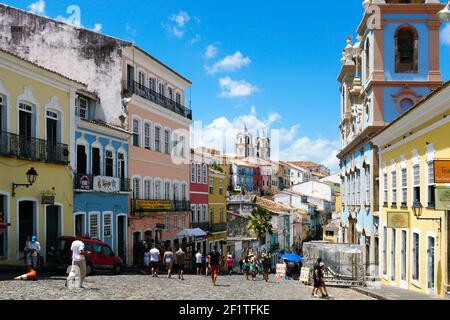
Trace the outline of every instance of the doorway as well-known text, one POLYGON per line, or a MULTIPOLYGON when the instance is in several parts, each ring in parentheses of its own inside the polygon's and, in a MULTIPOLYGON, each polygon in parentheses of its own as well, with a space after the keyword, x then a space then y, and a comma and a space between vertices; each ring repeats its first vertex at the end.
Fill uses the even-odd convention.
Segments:
POLYGON ((127 256, 125 251, 126 245, 126 216, 118 216, 117 229, 117 252, 118 256, 122 258, 124 265, 127 265, 126 260, 127 256))
POLYGON ((75 215, 75 236, 79 237, 83 237, 85 234, 85 215, 83 214, 77 214, 79 215, 75 215))
POLYGON ((406 230, 402 230, 401 233, 401 278, 400 280, 404 282, 406 282, 406 274, 407 254, 407 232, 406 230))
POLYGON ((391 238, 391 280, 394 281, 396 280, 396 229, 392 229, 391 238))
POLYGON ((35 202, 31 201, 20 201, 19 204, 19 245, 18 252, 23 253, 27 237, 30 237, 36 234, 35 208, 35 202))
POLYGON ((86 147, 83 145, 77 145, 77 174, 82 175, 86 174, 87 172, 87 164, 86 147))
POLYGON ((35 153, 34 152, 35 147, 32 142, 33 132, 32 120, 33 118, 33 106, 21 103, 19 105, 19 143, 20 153, 22 157, 29 158, 31 159, 35 153))
POLYGON ((133 264, 134 266, 138 266, 140 265, 141 241, 141 232, 139 231, 133 233, 133 264))
POLYGON ((433 237, 428 237, 427 246, 427 288, 429 292, 434 292, 435 290, 435 238, 433 237))
POLYGON ((53 205, 54 206, 48 206, 45 208, 46 212, 46 252, 48 252, 52 247, 55 248, 58 236, 59 238, 62 232, 61 227, 61 207, 53 205))
MULTIPOLYGON (((5 229, 1 235, 0 233, 0 259, 3 259, 7 257, 7 229, 5 229)), ((0 222, 2 222, 6 223, 8 220, 7 214, 6 210, 7 200, 6 196, 2 195, 0 195, 0 222)))

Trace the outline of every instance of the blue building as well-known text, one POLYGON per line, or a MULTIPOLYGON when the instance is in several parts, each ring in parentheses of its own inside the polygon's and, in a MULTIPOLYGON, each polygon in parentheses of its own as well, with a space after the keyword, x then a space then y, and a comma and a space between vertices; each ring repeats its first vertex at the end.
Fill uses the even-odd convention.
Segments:
POLYGON ((365 12, 357 31, 358 39, 355 44, 349 36, 341 59, 342 67, 338 78, 341 94, 341 150, 339 154, 341 173, 342 225, 340 238, 347 243, 359 243, 362 249, 367 276, 378 276, 379 246, 379 169, 386 164, 380 163, 378 151, 371 141, 371 137, 429 93, 432 89, 441 85, 442 81, 439 66, 439 29, 441 24, 435 14, 443 8, 442 4, 422 0, 399 1, 394 0, 375 4, 370 1, 364 2, 365 12))
POLYGON ((77 101, 77 114, 74 151, 76 155, 76 164, 74 170, 74 223, 76 236, 86 236, 103 241, 111 247, 116 255, 120 256, 125 260, 127 256, 128 240, 127 234, 130 190, 130 185, 128 177, 128 142, 131 134, 125 130, 98 120, 94 120, 97 101, 94 97, 87 94, 79 94, 77 101))
POLYGON ((243 191, 247 193, 251 193, 255 191, 255 181, 256 167, 249 163, 239 160, 231 160, 232 185, 233 191, 243 191))

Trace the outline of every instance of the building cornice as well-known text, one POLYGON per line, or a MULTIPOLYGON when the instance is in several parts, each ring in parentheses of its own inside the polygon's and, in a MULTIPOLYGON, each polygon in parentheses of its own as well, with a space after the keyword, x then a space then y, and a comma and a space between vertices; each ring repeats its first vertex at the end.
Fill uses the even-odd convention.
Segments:
POLYGON ((379 122, 367 127, 357 136, 344 148, 337 154, 337 158, 341 160, 349 153, 360 146, 361 144, 369 142, 372 137, 378 132, 383 129, 385 125, 384 122, 379 122))

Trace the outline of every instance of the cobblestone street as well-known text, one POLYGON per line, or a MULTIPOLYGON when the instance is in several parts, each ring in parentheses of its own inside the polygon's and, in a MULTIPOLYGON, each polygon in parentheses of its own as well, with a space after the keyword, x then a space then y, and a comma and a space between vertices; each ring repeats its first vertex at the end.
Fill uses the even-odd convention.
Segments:
MULTIPOLYGON (((297 281, 277 281, 272 274, 269 283, 263 282, 261 278, 256 281, 245 281, 242 276, 237 275, 231 276, 219 276, 218 287, 212 287, 210 277, 190 275, 185 276, 184 282, 176 278, 168 279, 161 274, 157 279, 145 275, 131 274, 116 276, 106 275, 97 275, 88 277, 83 289, 69 290, 64 285, 65 279, 64 274, 53 276, 43 276, 37 281, 22 281, 7 280, 15 277, 3 274, 0 278, 0 299, 5 300, 39 299, 46 300, 171 300, 175 299, 190 300, 316 300, 323 299, 311 297, 311 288, 304 285, 297 281)), ((374 299, 349 289, 339 288, 329 288, 330 300, 373 300, 374 299)))

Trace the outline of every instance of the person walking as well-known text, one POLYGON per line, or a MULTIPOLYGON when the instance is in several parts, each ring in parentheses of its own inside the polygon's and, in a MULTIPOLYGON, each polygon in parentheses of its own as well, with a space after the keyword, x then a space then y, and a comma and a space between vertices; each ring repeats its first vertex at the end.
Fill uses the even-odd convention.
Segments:
POLYGON ((32 237, 28 236, 26 238, 24 250, 24 254, 25 264, 27 268, 27 272, 29 272, 33 269, 32 267, 31 254, 32 250, 31 245, 31 238, 32 237))
POLYGON ((184 280, 184 275, 185 261, 185 257, 186 255, 181 246, 180 246, 177 252, 176 253, 176 262, 178 273, 178 279, 184 280))
POLYGON ((256 281, 257 267, 257 260, 255 256, 254 255, 251 257, 250 264, 250 272, 252 277, 252 281, 256 281))
POLYGON ((203 262, 203 256, 200 250, 199 249, 195 256, 196 260, 196 265, 197 273, 198 277, 202 272, 203 262))
POLYGON ((245 256, 243 262, 243 264, 242 269, 246 280, 249 280, 250 263, 250 261, 248 256, 245 256))
POLYGON ((164 254, 163 259, 167 273, 167 277, 170 278, 171 278, 173 266, 174 259, 174 255, 172 249, 170 248, 168 248, 166 252, 164 254))
MULTIPOLYGON (((74 266, 78 267, 80 272, 79 276, 80 278, 80 287, 83 288, 83 283, 86 277, 86 263, 85 256, 91 253, 85 250, 85 244, 79 240, 73 241, 71 246, 72 256, 72 270, 74 266)), ((74 280, 76 273, 71 271, 65 282, 65 286, 68 287, 68 283, 74 280)))
POLYGON ((208 256, 209 258, 209 265, 211 273, 212 282, 213 286, 216 286, 216 284, 219 272, 220 266, 220 255, 217 251, 215 246, 214 249, 210 252, 208 256))
POLYGON ((157 249, 155 245, 153 245, 151 250, 150 251, 150 260, 152 277, 157 277, 157 273, 159 266, 160 251, 157 249))
POLYGON ((150 251, 148 248, 145 250, 144 257, 144 274, 149 274, 150 272, 150 251))
POLYGON ((207 255, 205 261, 206 259, 206 264, 205 275, 208 276, 208 272, 211 273, 210 264, 210 255, 207 255))
POLYGON ((325 271, 325 265, 322 261, 319 265, 319 287, 322 294, 322 298, 328 298, 329 296, 326 288, 324 275, 325 271))
POLYGON ((268 255, 265 253, 263 253, 262 258, 262 268, 263 278, 267 283, 269 280, 269 275, 271 268, 271 261, 269 255, 268 255))
POLYGON ((37 271, 38 261, 41 249, 40 243, 37 241, 37 237, 36 236, 32 236, 30 245, 31 251, 30 255, 32 268, 33 270, 37 271))
POLYGON ((233 270, 233 258, 231 254, 229 254, 227 258, 227 267, 229 275, 232 276, 233 270))
POLYGON ((320 283, 320 265, 322 262, 321 258, 318 258, 316 263, 314 264, 313 269, 313 283, 312 296, 317 297, 319 297, 318 293, 319 289, 322 291, 320 283))

